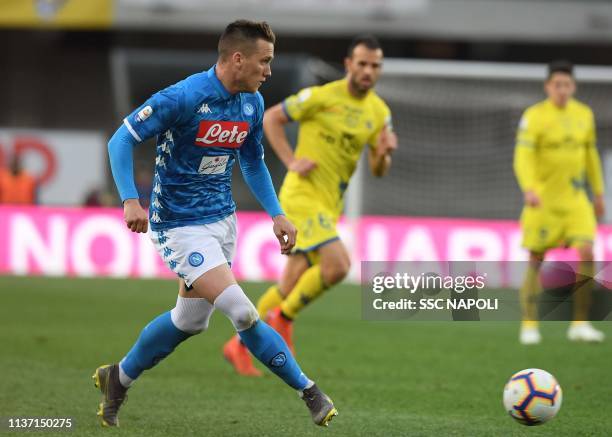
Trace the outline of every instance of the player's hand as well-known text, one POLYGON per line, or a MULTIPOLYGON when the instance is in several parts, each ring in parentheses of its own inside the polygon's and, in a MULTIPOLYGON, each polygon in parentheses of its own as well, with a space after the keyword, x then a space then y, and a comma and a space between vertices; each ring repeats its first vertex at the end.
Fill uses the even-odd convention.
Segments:
POLYGON ((388 128, 384 128, 381 132, 379 136, 378 143, 376 149, 377 156, 390 155, 398 148, 398 139, 396 134, 388 128))
POLYGON ((540 199, 538 195, 533 191, 529 190, 524 193, 524 201, 527 206, 534 207, 539 207, 540 205, 540 199))
POLYGON ((146 233, 148 228, 148 216, 145 210, 141 206, 138 199, 126 199, 124 202, 124 220, 128 228, 133 232, 142 233, 146 233))
POLYGON ((298 173, 302 177, 306 177, 311 171, 317 167, 317 163, 313 161, 306 158, 296 158, 291 161, 288 167, 288 170, 298 173))
POLYGON ((604 216, 605 212, 605 204, 604 199, 602 195, 596 195, 598 196, 594 196, 594 207, 595 213, 597 218, 600 218, 604 216))
POLYGON ((273 227, 273 231, 279 242, 281 247, 281 254, 288 255, 296 244, 296 240, 297 230, 293 224, 283 215, 278 215, 272 218, 274 223, 273 227))

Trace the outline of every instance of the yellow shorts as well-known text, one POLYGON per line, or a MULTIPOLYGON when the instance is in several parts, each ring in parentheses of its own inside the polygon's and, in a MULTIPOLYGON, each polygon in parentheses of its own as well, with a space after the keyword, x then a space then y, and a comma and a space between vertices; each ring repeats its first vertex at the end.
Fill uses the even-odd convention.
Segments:
POLYGON ((294 250, 297 253, 307 253, 315 251, 322 246, 328 243, 340 239, 336 228, 339 217, 338 213, 329 209, 313 198, 293 197, 289 200, 285 197, 281 197, 281 205, 287 217, 296 227, 298 231, 296 244, 294 250))
POLYGON ((528 250, 541 253, 549 249, 557 247, 577 247, 584 243, 593 243, 596 232, 596 220, 592 204, 586 204, 569 211, 557 211, 548 209, 528 207, 524 208, 520 219, 523 236, 522 245, 528 250))

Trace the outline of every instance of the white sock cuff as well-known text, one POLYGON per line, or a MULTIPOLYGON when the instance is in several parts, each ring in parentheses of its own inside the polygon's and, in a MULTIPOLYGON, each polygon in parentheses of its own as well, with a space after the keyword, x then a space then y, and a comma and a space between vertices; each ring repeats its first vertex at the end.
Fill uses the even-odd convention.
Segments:
POLYGON ((303 396, 303 391, 311 388, 315 384, 313 380, 308 379, 308 381, 305 387, 301 390, 297 390, 298 395, 301 397, 303 396))
POLYGON ((186 298, 178 295, 176 306, 171 311, 171 319, 174 325, 181 331, 191 334, 196 334, 206 329, 211 315, 215 307, 203 298, 186 298))
POLYGON ((123 370, 122 365, 123 359, 119 364, 119 377, 120 383, 123 387, 128 388, 131 386, 134 381, 134 380, 127 375, 123 370))

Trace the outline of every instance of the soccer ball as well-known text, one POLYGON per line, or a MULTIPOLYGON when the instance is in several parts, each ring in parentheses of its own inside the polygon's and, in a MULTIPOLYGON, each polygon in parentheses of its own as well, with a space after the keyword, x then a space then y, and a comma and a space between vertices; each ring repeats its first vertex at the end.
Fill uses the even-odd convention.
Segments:
POLYGON ((504 389, 503 398, 503 402, 505 409, 512 418, 525 425, 540 425, 552 419, 559 411, 562 401, 562 391, 560 386, 554 376, 543 370, 534 368, 522 370, 514 374, 507 383, 504 389))

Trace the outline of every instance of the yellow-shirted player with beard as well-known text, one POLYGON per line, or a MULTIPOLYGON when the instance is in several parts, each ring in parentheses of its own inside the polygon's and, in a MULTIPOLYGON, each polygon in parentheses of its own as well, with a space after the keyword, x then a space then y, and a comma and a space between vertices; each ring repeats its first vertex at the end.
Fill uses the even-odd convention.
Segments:
MULTIPOLYGON (((270 287, 256 305, 260 316, 279 332, 292 349, 292 321, 305 306, 321 295, 323 291, 344 279, 350 268, 349 255, 337 232, 336 225, 343 208, 343 195, 364 148, 368 148, 369 165, 373 175, 380 177, 387 173, 391 163, 391 154, 397 147, 397 138, 392 129, 390 109, 373 89, 381 72, 383 56, 380 44, 373 36, 365 35, 354 39, 349 48, 345 62, 346 78, 320 86, 306 88, 266 111, 264 119, 264 131, 272 148, 288 169, 279 196, 283 210, 298 230, 296 246, 285 267, 279 284, 270 287), (300 123, 295 153, 291 148, 283 126, 292 121, 300 123)), ((240 374, 255 376, 261 374, 252 364, 250 356, 236 336, 224 345, 224 354, 240 374)))
POLYGON ((600 160, 596 145, 595 122, 590 107, 572 98, 576 88, 572 65, 563 61, 550 63, 545 88, 548 98, 528 108, 522 117, 518 131, 514 162, 514 169, 524 196, 525 205, 521 217, 521 226, 523 234, 523 245, 530 253, 528 270, 520 292, 523 315, 520 338, 522 344, 535 344, 541 341, 537 320, 537 295, 540 289, 539 270, 547 250, 555 247, 564 246, 576 248, 580 256, 579 270, 580 286, 575 292, 574 303, 574 319, 567 334, 569 340, 597 342, 604 340, 604 334, 593 327, 588 320, 590 297, 594 274, 593 257, 593 245, 596 229, 596 215, 601 216, 604 211, 603 192, 604 188, 600 160), (587 182, 593 194, 593 204, 589 199, 587 192, 587 182))

